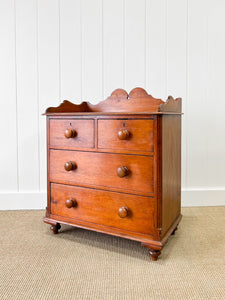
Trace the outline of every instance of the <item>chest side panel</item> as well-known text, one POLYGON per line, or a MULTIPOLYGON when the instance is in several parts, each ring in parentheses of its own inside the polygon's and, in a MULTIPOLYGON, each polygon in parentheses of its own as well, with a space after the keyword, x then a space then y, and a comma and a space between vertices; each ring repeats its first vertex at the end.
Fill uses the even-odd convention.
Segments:
POLYGON ((162 139, 161 152, 161 159, 162 167, 161 165, 162 175, 162 236, 164 235, 176 219, 177 219, 181 212, 181 116, 169 115, 165 115, 162 117, 161 130, 162 139))

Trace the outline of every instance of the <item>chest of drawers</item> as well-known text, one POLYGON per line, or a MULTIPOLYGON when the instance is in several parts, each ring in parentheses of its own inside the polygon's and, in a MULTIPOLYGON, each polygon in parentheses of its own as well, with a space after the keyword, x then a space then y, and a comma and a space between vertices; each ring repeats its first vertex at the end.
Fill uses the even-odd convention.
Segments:
POLYGON ((48 198, 46 211, 45 222, 51 224, 51 228, 56 235, 60 227, 60 223, 96 231, 134 240, 141 242, 143 246, 147 247, 153 260, 157 259, 170 235, 174 233, 181 219, 180 207, 181 199, 181 98, 175 100, 170 96, 166 102, 148 95, 146 91, 140 88, 134 88, 129 95, 122 89, 115 90, 106 100, 94 105, 87 102, 77 105, 65 100, 60 106, 48 108, 45 113, 47 117, 47 142, 48 198))

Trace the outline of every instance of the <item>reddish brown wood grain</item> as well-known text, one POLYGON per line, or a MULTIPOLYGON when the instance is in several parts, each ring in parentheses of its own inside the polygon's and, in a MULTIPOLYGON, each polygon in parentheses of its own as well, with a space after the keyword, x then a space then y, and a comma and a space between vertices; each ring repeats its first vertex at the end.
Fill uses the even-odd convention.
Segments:
POLYGON ((75 187, 51 183, 51 214, 67 217, 76 220, 80 220, 119 228, 127 230, 151 235, 153 230, 153 206, 152 208, 153 199, 149 197, 137 196, 112 192, 107 192, 94 189, 75 187), (72 198, 77 202, 76 206, 68 208, 65 201, 72 198), (122 218, 119 215, 119 211, 124 207, 128 208, 127 215, 122 218))
POLYGON ((112 190, 116 190, 129 193, 133 193, 151 196, 153 193, 153 156, 135 156, 131 155, 90 152, 71 151, 59 150, 50 150, 50 181, 68 184, 93 187, 112 190), (123 166, 128 168, 129 174, 121 179, 117 174, 118 168, 123 166), (75 170, 70 171, 66 171, 64 167, 66 162, 73 162, 77 166, 75 170))
POLYGON ((166 102, 160 99, 157 99, 148 94, 144 89, 140 88, 135 88, 128 94, 125 90, 119 89, 115 90, 106 100, 102 101, 95 105, 88 102, 84 102, 78 105, 66 100, 57 107, 50 107, 46 110, 45 114, 80 112, 86 113, 101 112, 111 112, 115 113, 122 112, 168 112, 181 113, 181 99, 179 98, 174 100, 170 95, 166 102))
POLYGON ((111 96, 95 105, 88 103, 89 111, 94 112, 123 112, 130 111, 140 112, 147 111, 151 112, 158 111, 158 108, 160 104, 165 104, 163 103, 165 102, 160 99, 153 98, 152 96, 147 94, 147 92, 143 89, 138 89, 132 90, 129 95, 125 95, 126 92, 124 90, 123 94, 118 94, 117 90, 111 94, 111 96))
POLYGON ((176 112, 181 113, 182 109, 182 99, 180 98, 175 99, 171 96, 169 96, 166 102, 167 103, 160 104, 158 110, 158 111, 163 112, 176 112))
MULTIPOLYGON (((48 117, 46 119, 46 136, 47 154, 47 202, 46 213, 46 217, 48 217, 50 213, 50 206, 51 202, 50 195, 51 190, 50 189, 50 154, 49 156, 50 152, 49 142, 50 140, 50 131, 49 127, 50 121, 48 117)), ((54 223, 53 225, 55 225, 54 223)))
POLYGON ((98 148, 105 149, 122 149, 131 152, 136 150, 137 151, 154 152, 153 145, 153 120, 146 120, 134 119, 130 120, 122 119, 114 120, 106 119, 104 120, 98 120, 98 148), (119 138, 118 133, 126 129, 129 133, 129 135, 123 139, 119 138))
POLYGON ((50 148, 68 149, 72 149, 93 148, 94 146, 94 120, 66 119, 50 119, 50 148), (65 137, 65 131, 72 130, 76 132, 73 137, 69 138, 65 137))
POLYGON ((162 120, 162 181, 162 236, 164 236, 171 226, 181 213, 181 116, 164 116, 162 120))
POLYGON ((106 233, 142 242, 143 246, 147 247, 153 260, 157 260, 170 235, 174 233, 181 219, 180 209, 181 201, 181 98, 174 99, 170 96, 166 102, 148 95, 146 91, 140 88, 135 88, 129 94, 121 89, 117 89, 106 100, 94 105, 87 102, 77 105, 65 100, 59 107, 47 109, 47 144, 48 166, 48 204, 44 221, 52 225, 53 232, 57 233, 61 223, 106 233))

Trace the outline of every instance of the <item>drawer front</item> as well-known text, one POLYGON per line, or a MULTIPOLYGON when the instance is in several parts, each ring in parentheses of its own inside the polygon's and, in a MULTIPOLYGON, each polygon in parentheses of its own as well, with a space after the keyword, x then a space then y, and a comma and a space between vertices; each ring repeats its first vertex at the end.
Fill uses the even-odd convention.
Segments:
POLYGON ((137 120, 136 119, 130 120, 126 120, 98 120, 98 148, 105 149, 114 149, 132 151, 139 151, 152 152, 154 151, 153 132, 153 119, 137 120))
POLYGON ((140 194, 151 195, 153 194, 153 157, 149 156, 141 156, 103 153, 74 151, 56 150, 51 149, 50 152, 50 181, 54 182, 79 185, 84 186, 96 186, 105 189, 119 190, 132 193, 137 192, 140 194), (76 168, 69 171, 65 171, 65 163, 69 163, 66 167, 70 169, 71 164, 76 168), (117 173, 118 172, 120 176, 126 175, 123 177, 119 177, 117 173))
POLYGON ((51 184, 51 214, 84 221, 128 230, 148 234, 152 234, 153 230, 153 211, 154 207, 153 198, 133 195, 123 194, 92 189, 69 186, 58 184, 51 184))
POLYGON ((94 120, 64 119, 51 119, 50 122, 50 148, 70 149, 93 148, 94 146, 94 120))

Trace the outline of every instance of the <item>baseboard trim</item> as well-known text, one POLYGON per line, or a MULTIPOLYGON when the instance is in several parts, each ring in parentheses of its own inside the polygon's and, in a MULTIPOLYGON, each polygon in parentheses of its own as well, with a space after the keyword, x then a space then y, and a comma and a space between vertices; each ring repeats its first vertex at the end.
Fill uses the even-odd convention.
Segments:
POLYGON ((182 207, 186 207, 205 206, 225 206, 225 188, 219 188, 215 189, 211 188, 213 189, 186 189, 182 190, 182 204, 181 202, 182 207))
POLYGON ((43 192, 7 192, 3 193, 0 193, 0 210, 21 210, 40 209, 45 209, 47 202, 47 193, 43 192))
MULTIPOLYGON (((44 192, 2 192, 0 195, 0 210, 20 210, 41 209, 45 209, 47 202, 47 194, 44 192)), ((225 206, 225 188, 223 189, 186 189, 182 190, 182 204, 181 202, 182 207, 208 206, 225 206)))

